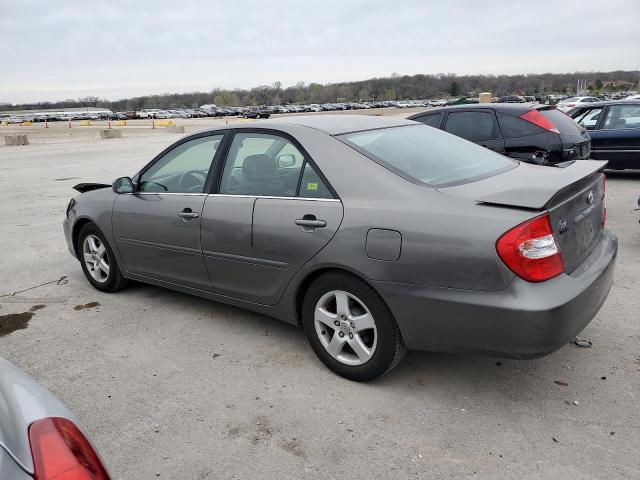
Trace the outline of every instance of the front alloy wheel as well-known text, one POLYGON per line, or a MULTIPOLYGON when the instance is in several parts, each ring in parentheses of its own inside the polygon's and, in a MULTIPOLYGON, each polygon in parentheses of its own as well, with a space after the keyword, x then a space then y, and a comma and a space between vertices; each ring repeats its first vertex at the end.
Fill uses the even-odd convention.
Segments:
POLYGON ((106 292, 114 292, 123 288, 127 285, 128 281, 123 276, 118 264, 115 254, 110 246, 105 239, 104 234, 92 223, 88 223, 81 228, 78 237, 76 249, 84 273, 88 281, 97 289, 106 292))
POLYGON ((106 248, 102 241, 96 236, 91 234, 86 236, 83 242, 83 260, 88 271, 95 281, 99 283, 103 283, 106 282, 109 276, 110 268, 110 263, 106 248))

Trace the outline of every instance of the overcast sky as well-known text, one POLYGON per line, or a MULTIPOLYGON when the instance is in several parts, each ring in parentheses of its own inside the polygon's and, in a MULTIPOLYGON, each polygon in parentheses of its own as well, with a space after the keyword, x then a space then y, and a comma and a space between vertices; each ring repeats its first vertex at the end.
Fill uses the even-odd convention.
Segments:
POLYGON ((110 99, 165 92, 208 91, 215 88, 251 87, 280 81, 285 87, 301 81, 327 83, 401 74, 451 72, 459 74, 486 73, 498 74, 614 70, 640 70, 640 0, 433 1, 421 0, 304 0, 148 1, 144 0, 60 1, 0 0, 0 102, 16 103, 43 100, 57 100, 92 95, 110 99))

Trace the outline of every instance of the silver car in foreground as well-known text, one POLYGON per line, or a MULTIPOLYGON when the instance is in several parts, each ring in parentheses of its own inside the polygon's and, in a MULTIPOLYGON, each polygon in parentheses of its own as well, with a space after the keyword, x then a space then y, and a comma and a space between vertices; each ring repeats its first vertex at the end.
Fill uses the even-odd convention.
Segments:
POLYGON ((520 358, 541 356, 556 350, 580 332, 598 312, 611 287, 618 240, 605 229, 605 162, 583 161, 546 167, 521 163, 436 129, 405 119, 354 115, 334 116, 315 115, 256 122, 205 131, 183 138, 159 154, 135 176, 118 178, 113 184, 80 184, 74 188, 83 193, 69 202, 63 226, 71 254, 78 258, 89 282, 101 291, 114 292, 133 279, 244 307, 303 327, 314 351, 329 368, 352 380, 370 380, 391 370, 409 349, 482 353, 520 358))
POLYGON ((22 371, 6 360, 0 358, 0 480, 33 480, 109 480, 109 476, 99 456, 91 442, 79 428, 77 419, 52 395, 22 371))

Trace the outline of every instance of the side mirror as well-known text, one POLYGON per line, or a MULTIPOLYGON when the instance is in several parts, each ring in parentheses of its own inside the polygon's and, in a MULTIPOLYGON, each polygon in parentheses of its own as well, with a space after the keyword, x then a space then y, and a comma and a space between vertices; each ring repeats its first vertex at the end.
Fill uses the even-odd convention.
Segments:
POLYGON ((283 154, 278 157, 278 167, 281 168, 289 168, 294 166, 296 162, 294 155, 290 154, 283 154))
POLYGON ((118 194, 125 194, 134 192, 134 186, 131 177, 120 177, 113 182, 112 187, 113 191, 118 194))

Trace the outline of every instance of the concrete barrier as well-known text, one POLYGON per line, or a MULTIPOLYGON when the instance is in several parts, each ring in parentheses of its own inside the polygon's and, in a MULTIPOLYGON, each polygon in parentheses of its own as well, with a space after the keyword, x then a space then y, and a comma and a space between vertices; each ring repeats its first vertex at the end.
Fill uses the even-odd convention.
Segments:
POLYGON ((175 133, 184 133, 185 131, 184 126, 173 125, 171 126, 166 127, 166 131, 168 132, 175 133))
POLYGON ((174 125, 173 121, 171 120, 155 120, 152 124, 156 127, 169 127, 174 125))
POLYGON ((112 130, 106 129, 100 131, 100 138, 103 139, 118 138, 122 138, 122 131, 118 130, 112 130))
POLYGON ((80 121, 79 125, 83 127, 91 126, 92 125, 91 121, 87 120, 82 120, 84 121, 80 121))
POLYGON ((29 143, 28 138, 26 134, 18 134, 14 135, 6 135, 5 137, 5 141, 6 145, 17 146, 28 145, 29 143))

